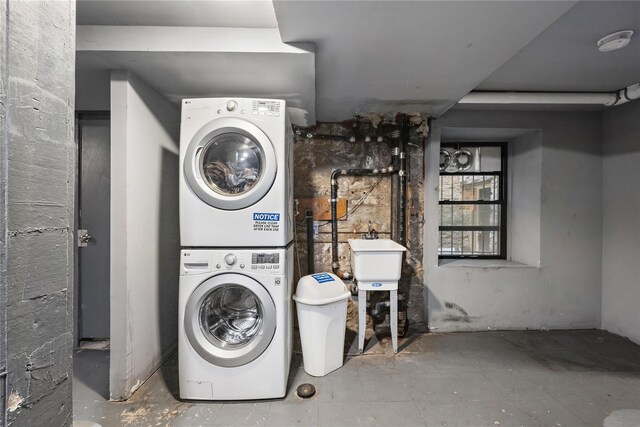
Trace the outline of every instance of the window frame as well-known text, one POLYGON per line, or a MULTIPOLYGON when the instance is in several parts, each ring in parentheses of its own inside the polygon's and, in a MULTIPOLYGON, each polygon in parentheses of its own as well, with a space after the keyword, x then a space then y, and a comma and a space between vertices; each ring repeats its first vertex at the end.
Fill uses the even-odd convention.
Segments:
MULTIPOLYGON (((440 176, 484 176, 493 175, 499 177, 499 199, 490 201, 481 200, 471 201, 444 201, 440 200, 440 192, 438 192, 438 206, 447 205, 500 205, 500 225, 498 226, 499 238, 499 254, 495 255, 445 254, 438 253, 438 259, 496 259, 507 260, 507 254, 507 178, 508 167, 507 162, 508 156, 507 143, 503 141, 479 142, 460 142, 442 142, 439 148, 451 148, 458 149, 462 147, 501 147, 501 171, 475 172, 445 172, 439 170, 438 179, 440 183, 440 176)), ((487 230, 488 226, 441 226, 439 218, 438 231, 438 239, 440 240, 442 231, 482 231, 487 230)))

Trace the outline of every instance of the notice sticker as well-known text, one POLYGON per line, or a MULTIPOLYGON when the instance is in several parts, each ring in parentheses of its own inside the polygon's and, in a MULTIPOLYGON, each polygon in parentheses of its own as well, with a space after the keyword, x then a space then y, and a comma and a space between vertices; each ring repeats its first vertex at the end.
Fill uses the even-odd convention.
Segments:
POLYGON ((275 232, 279 231, 280 227, 280 213, 264 213, 254 212, 253 215, 253 231, 260 231, 275 232))
POLYGON ((311 275, 318 283, 323 284, 321 283, 332 282, 336 280, 329 274, 327 273, 317 273, 319 274, 313 274, 311 275))

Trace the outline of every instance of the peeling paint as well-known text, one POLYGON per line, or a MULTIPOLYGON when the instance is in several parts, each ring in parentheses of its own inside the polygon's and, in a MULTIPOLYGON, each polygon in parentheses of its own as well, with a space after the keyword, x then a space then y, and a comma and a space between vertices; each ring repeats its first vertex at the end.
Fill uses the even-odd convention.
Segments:
MULTIPOLYGON (((398 140, 387 137, 380 141, 374 135, 389 135, 398 128, 386 122, 378 123, 378 130, 369 122, 348 121, 343 123, 320 123, 315 127, 301 130, 295 139, 294 152, 294 165, 295 175, 294 198, 330 197, 330 173, 335 169, 360 167, 371 168, 389 165, 393 148, 398 140), (355 141, 349 141, 355 130, 358 137, 355 141), (369 142, 364 140, 367 135, 371 137, 369 142)), ((408 221, 407 245, 409 249, 403 271, 403 279, 399 288, 406 296, 409 318, 414 322, 422 322, 424 314, 423 244, 424 203, 423 180, 424 148, 422 136, 412 132, 408 149, 408 186, 407 203, 408 221)), ((339 181, 339 197, 348 200, 348 216, 339 222, 339 258, 341 266, 350 270, 350 255, 347 239, 359 237, 368 230, 369 221, 381 238, 391 238, 391 177, 385 177, 380 180, 374 177, 347 177, 339 181)), ((331 229, 329 221, 314 221, 318 232, 314 234, 314 271, 331 271, 331 229)), ((296 226, 297 243, 296 282, 301 275, 306 275, 306 224, 296 226)), ((388 119, 386 115, 371 112, 373 116, 388 119)))
POLYGON ((308 113, 306 110, 294 107, 287 107, 286 109, 290 120, 292 125, 304 127, 308 126, 308 113))
POLYGON ((362 119, 366 120, 364 121, 369 121, 373 127, 377 129, 380 124, 381 123, 382 123, 384 119, 384 115, 379 113, 366 113, 362 115, 362 119))
POLYGON ((9 412, 13 412, 17 410, 24 400, 24 399, 19 393, 14 390, 12 390, 8 398, 7 403, 7 409, 9 412))
POLYGON ((140 424, 141 418, 145 418, 151 413, 151 409, 149 405, 145 405, 132 409, 126 409, 122 411, 120 415, 122 424, 125 425, 135 425, 140 424))
POLYGON ((135 383, 133 385, 130 390, 129 395, 132 395, 142 384, 141 380, 139 379, 137 379, 135 383))

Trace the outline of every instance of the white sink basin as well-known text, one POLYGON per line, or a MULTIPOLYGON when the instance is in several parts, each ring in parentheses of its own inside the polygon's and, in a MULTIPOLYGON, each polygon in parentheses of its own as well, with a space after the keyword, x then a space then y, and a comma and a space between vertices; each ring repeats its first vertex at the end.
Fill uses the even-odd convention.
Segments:
POLYGON ((351 248, 351 264, 354 276, 359 285, 366 283, 380 283, 380 286, 374 286, 384 290, 391 286, 396 286, 401 277, 402 261, 402 256, 406 249, 405 247, 389 239, 376 239, 372 240, 358 239, 351 239, 348 241, 351 248))

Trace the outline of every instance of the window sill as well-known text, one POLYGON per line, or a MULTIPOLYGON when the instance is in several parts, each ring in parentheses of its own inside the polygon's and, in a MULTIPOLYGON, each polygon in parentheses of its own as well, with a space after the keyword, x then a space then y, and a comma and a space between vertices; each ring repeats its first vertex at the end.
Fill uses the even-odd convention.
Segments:
POLYGON ((520 263, 505 260, 495 259, 439 259, 438 264, 439 267, 450 268, 538 268, 538 267, 520 263))

